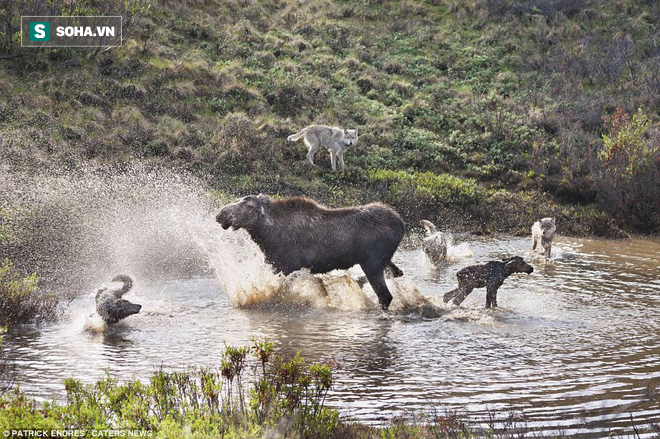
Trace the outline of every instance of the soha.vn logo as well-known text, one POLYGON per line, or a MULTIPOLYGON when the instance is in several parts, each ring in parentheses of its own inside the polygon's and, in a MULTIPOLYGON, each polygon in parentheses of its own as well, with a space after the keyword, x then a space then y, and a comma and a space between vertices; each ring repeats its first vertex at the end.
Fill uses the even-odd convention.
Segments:
MULTIPOLYGON (((115 37, 115 27, 111 26, 57 26, 55 29, 55 35, 58 37, 115 37)), ((30 41, 50 41, 51 37, 50 33, 51 23, 47 22, 30 22, 30 41)))
POLYGON ((30 41, 50 41, 50 30, 51 22, 30 22, 30 33, 29 35, 30 41))

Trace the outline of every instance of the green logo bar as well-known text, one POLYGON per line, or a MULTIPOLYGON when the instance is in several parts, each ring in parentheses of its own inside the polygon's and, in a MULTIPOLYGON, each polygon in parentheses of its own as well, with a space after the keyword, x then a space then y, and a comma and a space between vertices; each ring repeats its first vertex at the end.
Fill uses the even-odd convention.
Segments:
POLYGON ((29 35, 30 37, 30 41, 50 41, 50 28, 51 22, 30 22, 30 31, 29 35))
MULTIPOLYGON (((122 45, 122 16, 21 16, 21 47, 114 47, 122 45)), ((0 0, 0 5, 4 1, 0 0)))

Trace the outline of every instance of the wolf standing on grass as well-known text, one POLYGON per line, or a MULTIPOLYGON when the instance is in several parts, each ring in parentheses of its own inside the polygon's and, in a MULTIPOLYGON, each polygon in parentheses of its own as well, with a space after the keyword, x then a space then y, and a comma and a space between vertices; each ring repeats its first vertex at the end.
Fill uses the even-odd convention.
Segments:
POLYGON ((319 148, 324 147, 328 149, 330 154, 332 170, 336 171, 337 160, 339 160, 342 168, 342 172, 345 172, 345 167, 343 154, 346 149, 356 143, 358 139, 358 134, 357 129, 342 129, 338 127, 332 127, 321 125, 309 125, 286 139, 289 141, 298 141, 302 136, 309 150, 306 156, 312 166, 316 166, 313 160, 315 154, 319 148))

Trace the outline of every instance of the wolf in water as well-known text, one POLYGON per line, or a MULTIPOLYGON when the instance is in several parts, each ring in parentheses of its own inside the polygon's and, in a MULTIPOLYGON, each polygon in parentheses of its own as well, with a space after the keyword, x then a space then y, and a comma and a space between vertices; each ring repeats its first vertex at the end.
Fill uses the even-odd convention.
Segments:
POLYGON ((550 258, 552 243, 554 239, 556 232, 555 217, 551 218, 547 217, 535 222, 532 227, 533 251, 537 250, 544 253, 546 258, 550 258))
POLYGON ((106 324, 110 325, 116 323, 125 318, 131 315, 139 313, 141 305, 132 303, 126 300, 121 297, 132 288, 133 282, 129 276, 125 275, 118 275, 113 278, 111 286, 100 288, 96 294, 96 311, 106 324), (121 281, 121 287, 119 284, 121 281))
POLYGON ((422 241, 422 248, 424 252, 428 257, 432 264, 437 266, 439 264, 446 261, 450 239, 449 235, 437 230, 435 226, 432 222, 425 220, 420 221, 426 230, 426 235, 422 241))
POLYGON ((343 155, 347 148, 355 144, 358 139, 358 133, 357 129, 344 129, 337 127, 331 127, 323 125, 311 125, 304 128, 298 132, 288 137, 287 140, 293 142, 303 138, 305 144, 309 149, 306 157, 312 166, 316 166, 313 159, 319 148, 324 147, 328 149, 330 154, 332 170, 336 171, 337 162, 338 160, 342 168, 342 172, 345 172, 345 165, 343 155))
POLYGON ((474 265, 463 268, 457 272, 458 287, 442 296, 445 303, 452 300, 455 305, 459 306, 471 292, 476 288, 481 288, 486 287, 487 291, 486 300, 486 308, 497 307, 497 293, 498 289, 509 276, 514 273, 523 273, 531 274, 534 268, 528 264, 520 256, 513 256, 513 257, 502 259, 502 261, 490 261, 485 264, 474 265))

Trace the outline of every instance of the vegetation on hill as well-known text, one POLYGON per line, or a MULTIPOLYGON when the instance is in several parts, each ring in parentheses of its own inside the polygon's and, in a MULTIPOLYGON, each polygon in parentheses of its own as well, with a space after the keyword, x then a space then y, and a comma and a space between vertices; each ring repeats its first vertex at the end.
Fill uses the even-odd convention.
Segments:
MULTIPOLYGON (((525 234, 536 218, 555 214, 561 234, 619 235, 619 228, 633 232, 660 232, 660 137, 657 124, 660 114, 660 3, 652 0, 506 0, 364 1, 316 0, 156 1, 152 6, 140 0, 116 3, 131 20, 130 38, 115 50, 87 52, 75 49, 20 49, 16 33, 17 1, 0 10, 0 73, 0 136, 2 160, 18 167, 100 165, 140 159, 192 170, 215 188, 237 196, 252 192, 309 195, 334 206, 383 198, 402 211, 413 228, 422 217, 451 228, 486 233, 501 231, 525 234), (286 136, 313 122, 360 129, 360 142, 346 154, 347 175, 331 173, 327 155, 316 158, 322 169, 313 169, 304 161, 305 145, 286 142, 286 136)), ((77 12, 95 13, 95 2, 79 2, 77 12)), ((19 2, 38 11, 47 1, 19 2)))

